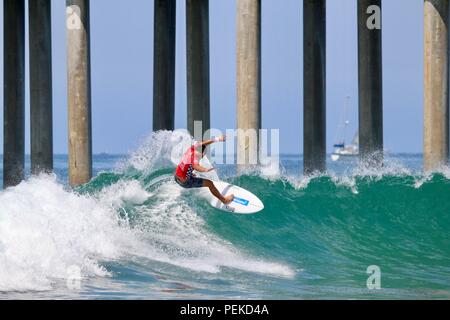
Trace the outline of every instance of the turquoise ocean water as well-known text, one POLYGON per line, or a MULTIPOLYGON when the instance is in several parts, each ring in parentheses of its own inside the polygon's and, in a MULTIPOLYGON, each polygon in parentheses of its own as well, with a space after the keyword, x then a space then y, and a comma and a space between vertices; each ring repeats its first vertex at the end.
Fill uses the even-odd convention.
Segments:
POLYGON ((439 172, 427 175, 422 174, 422 155, 387 154, 385 168, 377 170, 362 167, 353 159, 333 163, 328 161, 328 173, 320 176, 303 177, 301 155, 282 155, 280 174, 268 177, 255 171, 237 177, 234 165, 217 165, 219 175, 222 179, 252 191, 265 203, 265 210, 250 216, 231 214, 214 209, 196 192, 181 190, 172 180, 173 165, 167 156, 167 134, 149 137, 137 151, 124 156, 98 155, 94 157, 95 178, 88 184, 72 191, 67 185, 67 156, 55 157, 55 175, 30 178, 19 186, 0 192, 0 299, 24 298, 139 299, 429 299, 450 299, 450 170, 444 168, 439 172), (381 290, 367 289, 367 267, 377 265, 381 272, 381 290))

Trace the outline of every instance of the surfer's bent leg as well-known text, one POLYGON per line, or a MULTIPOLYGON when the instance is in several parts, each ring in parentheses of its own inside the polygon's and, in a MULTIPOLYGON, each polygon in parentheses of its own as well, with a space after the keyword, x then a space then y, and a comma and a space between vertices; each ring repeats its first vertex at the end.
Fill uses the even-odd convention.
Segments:
POLYGON ((213 182, 211 180, 203 179, 203 187, 208 187, 211 193, 222 202, 225 204, 228 204, 233 201, 234 195, 230 195, 226 197, 223 197, 222 195, 215 186, 213 182))

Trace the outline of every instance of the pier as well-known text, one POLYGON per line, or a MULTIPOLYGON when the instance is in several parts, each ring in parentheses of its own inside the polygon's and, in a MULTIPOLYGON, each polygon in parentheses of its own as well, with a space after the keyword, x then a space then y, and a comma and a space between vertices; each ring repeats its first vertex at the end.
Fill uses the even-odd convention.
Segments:
POLYGON ((258 164, 259 134, 259 130, 261 127, 261 0, 237 0, 237 9, 236 13, 237 27, 237 117, 237 154, 238 170, 245 170, 248 166, 252 166, 258 164))
POLYGON ((4 53, 4 123, 3 128, 4 136, 3 159, 3 183, 5 187, 18 185, 24 178, 25 154, 25 0, 4 0, 4 43, 3 47, 4 53))
POLYGON ((358 59, 359 81, 359 150, 361 161, 366 161, 375 166, 381 165, 383 156, 383 101, 382 78, 382 23, 381 19, 382 13, 382 0, 358 0, 357 12, 358 16, 358 59))
POLYGON ((176 15, 176 0, 154 0, 154 58, 153 93, 153 131, 164 130, 174 130, 175 98, 175 75, 176 15))
POLYGON ((201 137, 194 137, 198 140, 202 140, 203 135, 210 127, 210 79, 209 56, 209 0, 186 0, 186 28, 187 60, 187 130, 194 136, 194 125, 196 121, 202 123, 201 137))
POLYGON ((33 174, 38 174, 41 172, 51 172, 53 169, 53 140, 52 75, 51 15, 51 2, 46 0, 29 0, 28 4, 29 8, 29 34, 30 66, 30 107, 31 155, 31 170, 33 174))
POLYGON ((304 127, 303 131, 304 149, 304 170, 305 174, 310 174, 317 171, 322 172, 326 170, 326 0, 304 0, 303 6, 304 44, 303 42, 304 62, 303 80, 304 86, 304 94, 303 115, 304 127))
POLYGON ((449 35, 448 31, 449 21, 449 0, 425 0, 424 5, 424 105, 424 170, 429 171, 436 170, 448 163, 449 145, 449 125, 448 68, 449 35))
MULTIPOLYGON (((19 184, 25 178, 25 78, 30 77, 30 135, 31 173, 51 172, 53 168, 52 35, 51 16, 60 12, 51 12, 51 0, 28 0, 29 44, 29 75, 25 75, 25 19, 25 0, 3 0, 4 12, 4 65, 3 182, 5 188, 19 184)), ((90 35, 90 20, 89 0, 66 0, 67 70, 68 150, 69 183, 73 186, 84 184, 92 179, 92 147, 90 35)), ((425 171, 435 171, 448 164, 449 152, 449 0, 424 0, 424 80, 423 123, 424 129, 423 146, 425 171)), ((261 10, 264 0, 236 0, 236 118, 238 171, 259 163, 260 142, 259 131, 262 126, 261 96, 262 60, 261 10)), ((303 100, 298 103, 303 112, 303 136, 304 174, 326 171, 326 152, 327 76, 326 53, 327 40, 326 29, 326 0, 303 0, 303 100)), ((383 113, 382 0, 356 0, 357 4, 357 21, 360 160, 372 166, 382 166, 384 145, 383 128, 383 113)), ((209 0, 186 0, 186 55, 187 111, 186 128, 194 135, 194 124, 201 123, 203 133, 210 129, 210 61, 209 0)), ((153 101, 148 102, 149 108, 153 107, 153 130, 175 130, 175 107, 176 0, 154 0, 154 29, 147 32, 154 32, 153 79, 153 101)))
POLYGON ((91 111, 91 88, 90 45, 90 25, 89 0, 67 0, 67 6, 66 10, 67 18, 67 60, 68 102, 68 122, 69 137, 68 141, 69 159, 69 183, 74 186, 89 182, 92 177, 92 134, 91 111))

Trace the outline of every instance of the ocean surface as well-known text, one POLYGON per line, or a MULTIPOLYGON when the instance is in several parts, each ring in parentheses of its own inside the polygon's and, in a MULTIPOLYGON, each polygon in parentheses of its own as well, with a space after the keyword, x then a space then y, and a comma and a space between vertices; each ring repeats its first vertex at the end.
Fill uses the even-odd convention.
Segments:
POLYGON ((308 299, 450 299, 450 170, 446 168, 432 174, 422 174, 422 155, 388 154, 383 169, 373 169, 360 165, 355 158, 328 164, 328 173, 309 177, 302 176, 302 155, 282 155, 280 173, 269 175, 256 170, 238 176, 234 165, 216 165, 220 178, 254 192, 265 203, 265 210, 254 215, 240 215, 223 212, 210 207, 201 192, 180 189, 173 181, 174 166, 170 158, 170 132, 151 135, 135 152, 123 156, 99 155, 94 156, 95 178, 88 184, 72 190, 67 184, 67 156, 62 155, 55 158, 55 174, 30 177, 20 185, 0 192, 0 299, 308 299), (380 272, 379 289, 368 290, 368 266, 376 266, 380 272))

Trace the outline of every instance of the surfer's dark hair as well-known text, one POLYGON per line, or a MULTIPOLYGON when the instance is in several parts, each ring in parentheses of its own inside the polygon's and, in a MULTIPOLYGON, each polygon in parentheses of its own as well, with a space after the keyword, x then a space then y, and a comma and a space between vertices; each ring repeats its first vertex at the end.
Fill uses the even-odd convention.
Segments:
POLYGON ((202 154, 205 153, 206 148, 207 146, 206 145, 202 145, 202 154))

